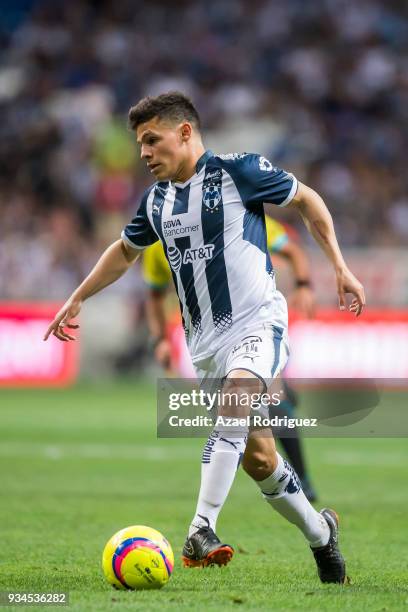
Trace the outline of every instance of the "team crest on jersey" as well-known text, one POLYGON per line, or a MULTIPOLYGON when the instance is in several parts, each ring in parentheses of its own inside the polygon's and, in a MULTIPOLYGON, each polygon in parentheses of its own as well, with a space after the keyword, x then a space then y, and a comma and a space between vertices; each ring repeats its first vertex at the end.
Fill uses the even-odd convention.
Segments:
POLYGON ((203 182, 203 203, 207 211, 211 212, 215 212, 219 210, 219 206, 222 201, 222 170, 218 169, 208 171, 203 182))
POLYGON ((204 186, 203 191, 203 201, 208 210, 213 211, 217 210, 218 206, 220 203, 222 198, 221 187, 220 185, 213 185, 204 186))

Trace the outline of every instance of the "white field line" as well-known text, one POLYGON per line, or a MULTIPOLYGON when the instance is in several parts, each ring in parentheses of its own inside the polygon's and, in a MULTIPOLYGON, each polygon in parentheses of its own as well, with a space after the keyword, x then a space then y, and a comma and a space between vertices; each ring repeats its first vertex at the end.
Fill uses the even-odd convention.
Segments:
MULTIPOLYGON (((69 459, 112 459, 162 461, 167 461, 173 459, 191 459, 199 461, 201 456, 201 444, 199 443, 193 447, 182 442, 178 445, 174 444, 166 448, 160 447, 160 441, 155 444, 146 445, 134 444, 114 444, 110 445, 90 442, 84 443, 72 443, 54 444, 14 442, 0 442, 0 458, 40 458, 52 460, 69 459)), ((407 451, 388 451, 384 453, 378 451, 374 444, 371 449, 337 451, 333 450, 323 450, 319 453, 318 462, 327 465, 360 466, 406 466, 408 462, 408 440, 407 443, 407 451)))
MULTIPOLYGON (((94 443, 64 444, 57 444, 53 445, 40 443, 2 442, 0 446, 0 458, 23 457, 41 458, 50 460, 71 459, 122 459, 135 460, 146 459, 150 461, 167 461, 171 459, 181 459, 194 456, 194 451, 191 447, 161 448, 159 442, 155 445, 126 444, 112 445, 94 443)), ((200 458, 201 448, 197 447, 197 462, 200 458)))
POLYGON ((356 450, 348 451, 322 451, 319 455, 319 462, 330 465, 354 466, 358 465, 363 466, 395 466, 408 466, 408 440, 406 452, 402 451, 388 451, 384 453, 374 447, 370 450, 366 449, 360 451, 356 450))

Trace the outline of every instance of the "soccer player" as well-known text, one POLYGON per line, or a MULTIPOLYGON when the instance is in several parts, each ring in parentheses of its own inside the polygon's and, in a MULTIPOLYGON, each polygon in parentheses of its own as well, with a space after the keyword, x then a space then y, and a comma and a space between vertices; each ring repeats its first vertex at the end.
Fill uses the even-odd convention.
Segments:
MULTIPOLYGON (((290 174, 273 166, 269 160, 257 154, 215 155, 203 146, 198 113, 190 100, 177 91, 153 97, 145 98, 129 110, 129 123, 141 148, 141 155, 156 181, 144 194, 135 218, 124 229, 121 237, 104 252, 92 271, 65 303, 47 329, 44 340, 52 333, 62 341, 74 340, 71 330, 79 326, 71 321, 79 312, 84 301, 120 277, 134 262, 142 250, 158 240, 162 241, 178 294, 188 346, 199 379, 204 381, 210 377, 224 379, 223 393, 239 397, 253 393, 254 389, 265 390, 267 378, 277 378, 287 359, 287 311, 285 299, 276 289, 270 258, 267 252, 263 202, 295 208, 333 266, 336 278, 340 310, 346 309, 346 293, 354 295, 348 310, 359 316, 365 304, 363 287, 347 267, 337 242, 331 217, 321 197, 290 174)), ((259 431, 239 432, 239 437, 232 436, 230 430, 221 426, 212 432, 203 452, 201 484, 197 506, 183 550, 184 565, 226 564, 234 554, 231 546, 222 543, 215 532, 216 520, 230 490, 242 454, 242 467, 255 480, 267 503, 302 531, 313 552, 320 579, 324 582, 344 583, 345 563, 338 546, 338 518, 334 511, 326 508, 318 513, 306 498, 291 466, 277 453, 269 429, 260 437, 259 431)), ((219 416, 234 414, 234 407, 220 404, 219 416)))
MULTIPOLYGON (((168 288, 172 282, 172 273, 163 249, 162 242, 158 241, 144 250, 142 266, 144 282, 150 287, 146 302, 146 312, 156 360, 166 370, 171 370, 171 344, 166 332, 166 317, 165 298, 168 288)), ((303 249, 289 238, 284 226, 275 219, 266 214, 265 220, 267 247, 269 253, 278 254, 289 262, 295 279, 295 287, 289 298, 289 303, 303 316, 309 318, 314 315, 315 307, 315 297, 310 283, 309 264, 307 256, 303 249)), ((306 463, 299 434, 296 428, 290 429, 281 425, 275 433, 285 451, 287 458, 299 477, 303 491, 309 501, 314 502, 317 496, 306 468, 306 463)), ((284 384, 285 394, 278 407, 270 406, 269 416, 292 417, 296 402, 296 395, 285 380, 284 384)), ((182 376, 189 377, 190 367, 187 374, 177 372, 182 376)))

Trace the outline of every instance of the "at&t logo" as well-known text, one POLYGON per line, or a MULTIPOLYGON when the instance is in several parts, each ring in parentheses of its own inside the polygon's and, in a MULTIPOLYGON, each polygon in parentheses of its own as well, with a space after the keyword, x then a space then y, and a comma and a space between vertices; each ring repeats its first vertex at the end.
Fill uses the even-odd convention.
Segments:
POLYGON ((174 272, 178 272, 180 269, 182 264, 187 264, 199 260, 209 260, 213 257, 214 244, 209 244, 196 248, 187 248, 182 255, 181 251, 175 246, 168 247, 167 254, 169 262, 174 272))

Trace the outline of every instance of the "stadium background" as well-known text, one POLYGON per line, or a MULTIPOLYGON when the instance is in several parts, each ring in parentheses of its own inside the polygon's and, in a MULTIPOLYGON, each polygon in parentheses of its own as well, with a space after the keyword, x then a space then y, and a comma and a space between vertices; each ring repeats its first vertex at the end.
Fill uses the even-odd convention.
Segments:
MULTIPOLYGON (((192 96, 202 116, 206 144, 216 152, 259 151, 321 193, 329 206, 346 260, 365 286, 371 315, 355 327, 348 327, 348 342, 336 363, 357 362, 362 354, 370 357, 369 376, 408 378, 408 254, 408 176, 405 169, 408 138, 408 11, 405 2, 322 0, 307 3, 296 0, 172 1, 56 1, 16 0, 2 5, 0 22, 0 383, 6 386, 30 385, 27 390, 0 390, 0 455, 4 480, 1 531, 6 548, 15 550, 12 561, 1 551, 2 588, 73 589, 77 609, 102 609, 110 599, 98 573, 99 551, 113 530, 133 522, 149 522, 166 533, 178 551, 191 513, 198 484, 199 441, 156 441, 155 434, 154 378, 159 374, 148 347, 144 308, 146 292, 138 266, 117 283, 88 302, 83 309, 78 367, 76 349, 40 341, 48 320, 132 216, 141 193, 150 181, 126 126, 127 109, 142 96, 179 88, 192 96), (78 373, 80 379, 72 388, 32 390, 31 386, 73 381, 78 373), (43 547, 48 535, 53 539, 54 553, 43 547)), ((395 605, 407 596, 399 572, 407 571, 389 558, 398 538, 406 495, 400 484, 406 474, 406 442, 397 439, 354 442, 309 441, 310 462, 323 497, 346 514, 346 551, 360 574, 359 588, 350 589, 349 605, 395 605)), ((215 578, 225 606, 241 603, 266 606, 270 594, 264 582, 244 573, 256 563, 268 528, 281 563, 267 548, 260 555, 277 595, 276 607, 285 606, 285 590, 293 589, 293 606, 343 609, 344 604, 334 590, 318 590, 309 563, 297 564, 299 541, 259 504, 244 512, 252 486, 240 475, 219 525, 226 529, 230 522, 243 541, 236 567, 215 578), (296 572, 297 585, 287 585, 287 572, 296 572), (248 596, 238 588, 248 578, 248 596)), ((321 350, 331 355, 344 333, 333 313, 336 297, 330 268, 293 213, 272 210, 294 228, 293 237, 307 246, 312 263, 312 279, 324 317, 292 334, 292 343, 319 332, 321 350)), ((208 578, 185 576, 179 569, 167 605, 178 607, 191 604, 191 589, 198 589, 203 606, 215 605, 208 591, 208 578)), ((287 292, 291 285, 283 266, 279 271, 279 285, 287 292)), ((157 600, 143 598, 144 607, 157 600)), ((133 605, 128 596, 120 605, 133 605)))

